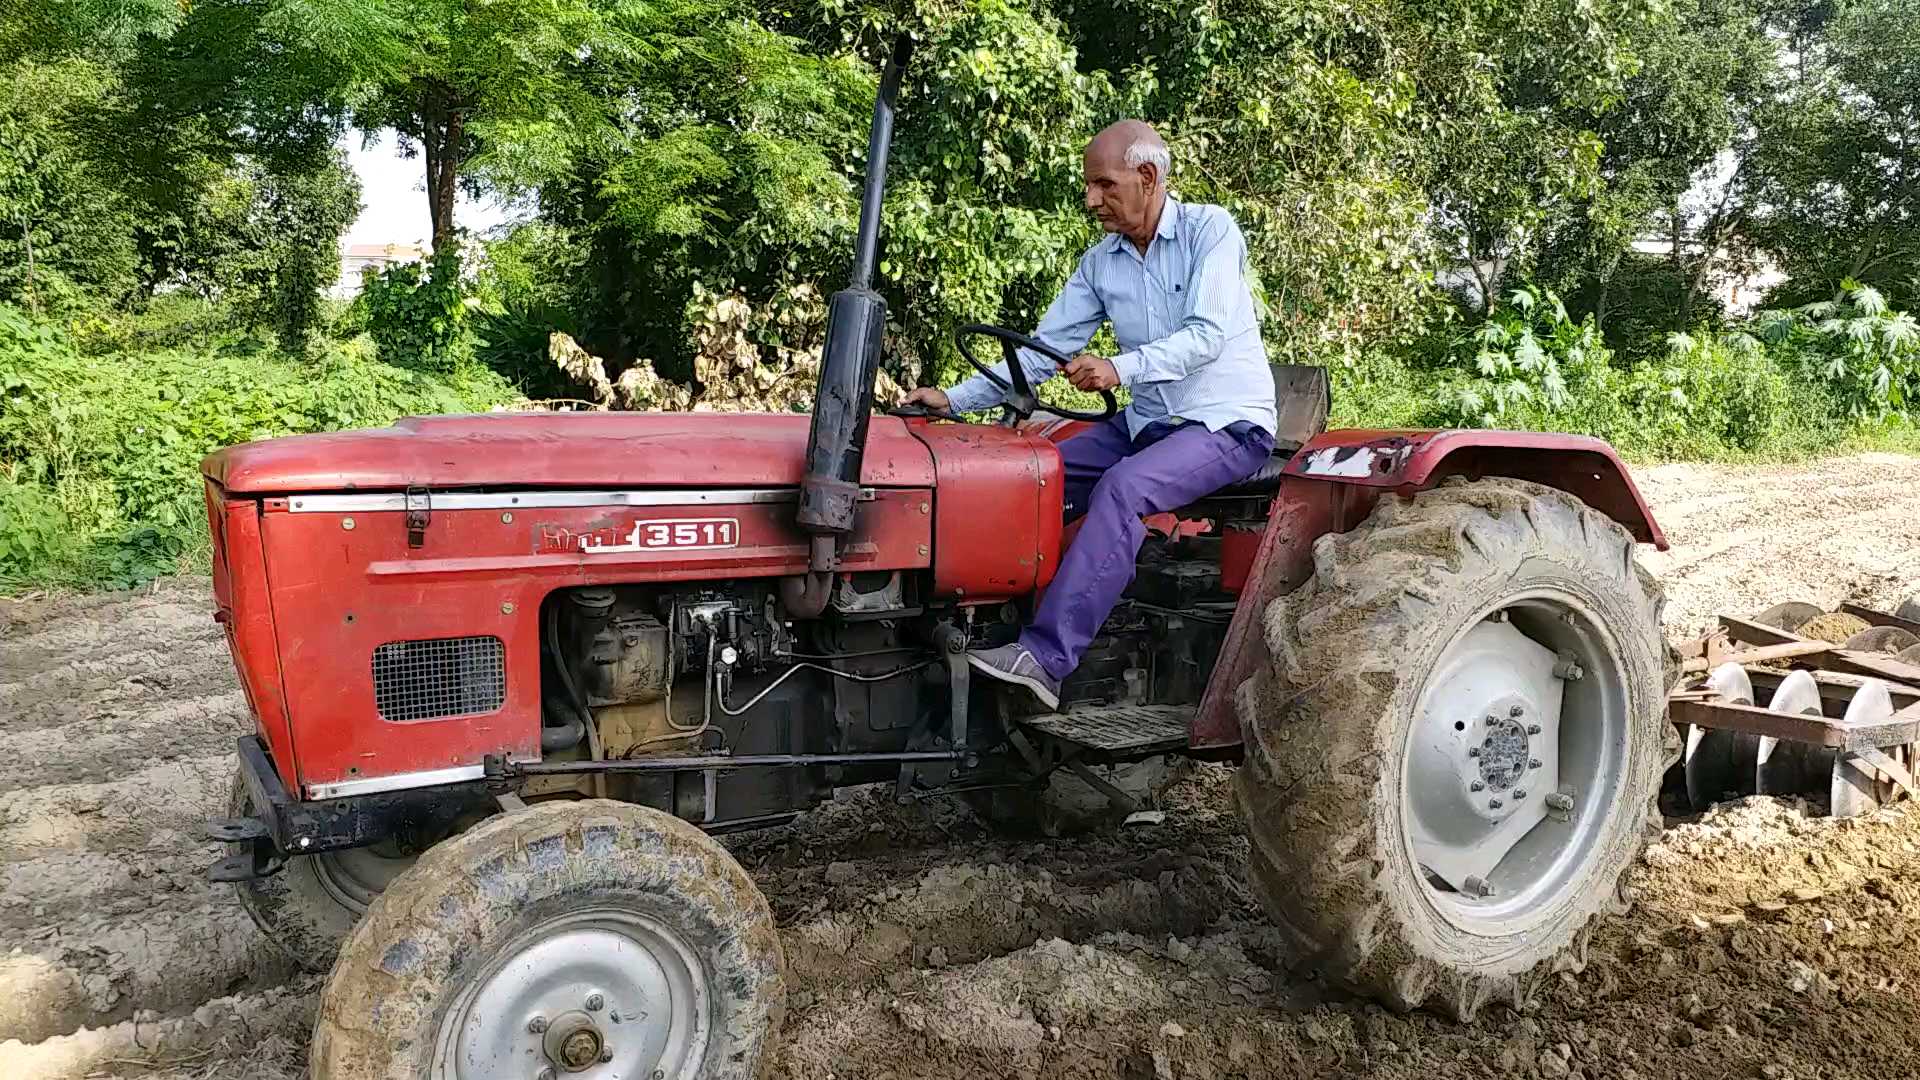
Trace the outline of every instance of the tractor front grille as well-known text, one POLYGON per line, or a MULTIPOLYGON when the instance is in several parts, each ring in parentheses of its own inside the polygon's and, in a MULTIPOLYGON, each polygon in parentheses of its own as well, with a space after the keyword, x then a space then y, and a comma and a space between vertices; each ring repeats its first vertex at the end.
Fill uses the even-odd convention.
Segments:
POLYGON ((505 693, 504 649, 502 640, 492 635, 392 642, 377 647, 371 659, 377 711, 387 721, 411 721, 492 712, 503 704, 505 693))

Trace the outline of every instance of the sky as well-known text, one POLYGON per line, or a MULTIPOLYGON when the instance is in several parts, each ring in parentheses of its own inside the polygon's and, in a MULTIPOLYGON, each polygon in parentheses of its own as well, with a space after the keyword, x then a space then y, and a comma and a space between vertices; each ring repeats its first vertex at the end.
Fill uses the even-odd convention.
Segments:
MULTIPOLYGON (((361 132, 349 132, 340 143, 361 183, 362 213, 348 230, 343 242, 350 244, 425 244, 431 230, 424 184, 424 162, 417 156, 411 159, 399 157, 395 134, 387 129, 371 147, 363 149, 361 132)), ((456 201, 456 225, 476 232, 488 229, 509 219, 508 211, 490 201, 475 201, 462 196, 456 201)))

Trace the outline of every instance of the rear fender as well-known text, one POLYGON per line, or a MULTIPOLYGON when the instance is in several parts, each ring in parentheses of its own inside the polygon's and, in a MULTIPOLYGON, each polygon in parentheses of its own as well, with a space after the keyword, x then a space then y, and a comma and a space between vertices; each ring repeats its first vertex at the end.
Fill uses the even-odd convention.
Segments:
POLYGON ((1270 601, 1302 583, 1312 571, 1312 546, 1318 536, 1349 531, 1365 519, 1379 498, 1389 492, 1407 495, 1435 486, 1449 477, 1499 476, 1526 480, 1565 491, 1621 524, 1636 540, 1666 550, 1668 542, 1616 452, 1604 440, 1578 435, 1481 430, 1425 431, 1336 430, 1316 437, 1296 453, 1285 468, 1266 528, 1203 699, 1192 723, 1190 742, 1194 749, 1228 748, 1242 741, 1233 704, 1235 692, 1267 658, 1260 627, 1270 601))

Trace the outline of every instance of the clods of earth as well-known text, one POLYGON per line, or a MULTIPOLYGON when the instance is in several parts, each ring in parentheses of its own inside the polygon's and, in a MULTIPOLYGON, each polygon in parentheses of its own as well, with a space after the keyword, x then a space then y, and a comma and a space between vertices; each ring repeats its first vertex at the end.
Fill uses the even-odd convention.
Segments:
MULTIPOLYGON (((792 995, 773 1073, 793 1078, 1056 1077, 1193 1078, 1318 1076, 1618 1080, 1920 1076, 1920 811, 1897 805, 1861 819, 1831 820, 1796 802, 1750 798, 1668 826, 1630 876, 1636 908, 1597 927, 1580 968, 1552 976, 1527 1011, 1489 1007, 1472 1026, 1388 1011, 1329 989, 1298 969, 1244 883, 1245 842, 1231 806, 1226 766, 1191 766, 1167 796, 1164 821, 1071 840, 1019 843, 993 836, 946 799, 899 808, 875 791, 853 790, 792 825, 728 842, 768 896, 783 928, 792 995)), ((0 1077, 300 1077, 319 986, 276 955, 226 889, 203 879, 222 852, 198 832, 224 806, 235 738, 251 726, 201 579, 175 579, 135 593, 0 600, 0 901, 0 1077)), ((1638 475, 1675 547, 1645 560, 1668 586, 1670 632, 1698 634, 1716 612, 1751 613, 1784 598, 1890 606, 1920 587, 1920 460, 1867 454, 1800 467, 1657 466, 1638 475)))

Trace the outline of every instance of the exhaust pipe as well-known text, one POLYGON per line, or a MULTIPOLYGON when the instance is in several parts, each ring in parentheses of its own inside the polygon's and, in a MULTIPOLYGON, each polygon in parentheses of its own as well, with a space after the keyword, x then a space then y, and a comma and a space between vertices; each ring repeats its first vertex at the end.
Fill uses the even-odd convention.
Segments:
MULTIPOLYGON (((809 569, 815 574, 829 574, 837 559, 837 540, 852 531, 863 457, 887 313, 884 299, 871 289, 877 261, 881 212, 897 94, 913 44, 905 33, 897 37, 878 89, 870 133, 865 183, 855 256, 849 285, 830 298, 822 357, 797 514, 799 527, 814 537, 809 569)), ((804 589, 807 604, 825 597, 824 582, 804 589)))

